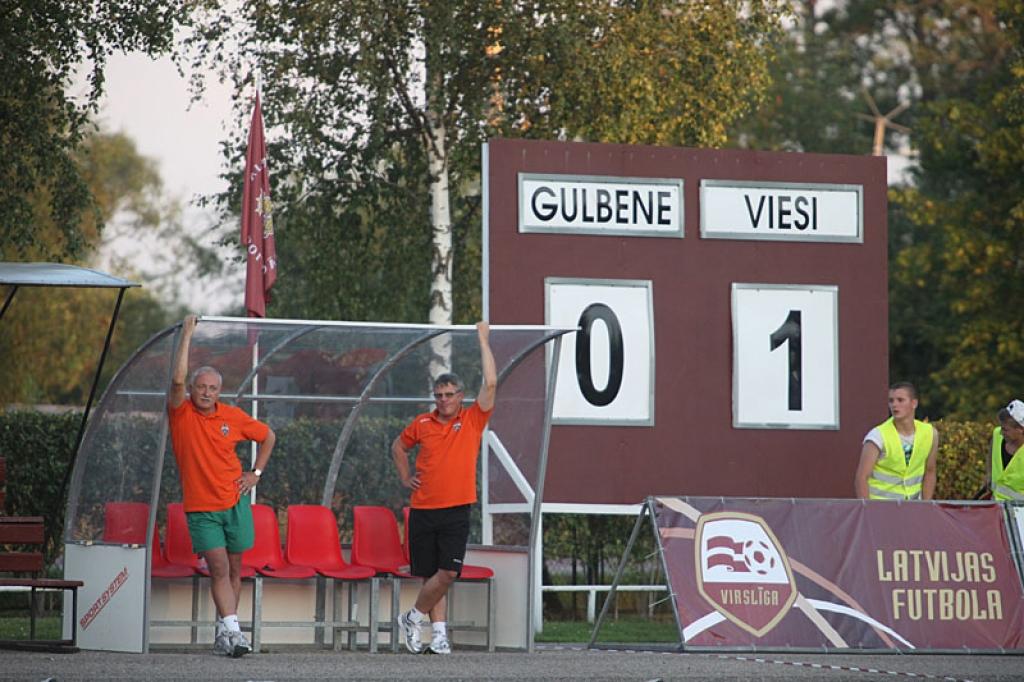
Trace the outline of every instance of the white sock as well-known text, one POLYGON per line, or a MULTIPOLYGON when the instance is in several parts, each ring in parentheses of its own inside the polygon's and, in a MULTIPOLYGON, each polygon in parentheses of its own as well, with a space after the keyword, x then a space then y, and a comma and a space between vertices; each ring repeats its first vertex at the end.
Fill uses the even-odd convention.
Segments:
POLYGON ((413 607, 408 613, 409 619, 413 622, 418 624, 422 622, 425 616, 425 614, 413 607))
POLYGON ((439 637, 446 637, 446 621, 438 621, 432 623, 433 635, 435 639, 439 637))
POLYGON ((221 618, 225 629, 229 631, 240 632, 240 628, 238 619, 236 614, 232 614, 221 618))

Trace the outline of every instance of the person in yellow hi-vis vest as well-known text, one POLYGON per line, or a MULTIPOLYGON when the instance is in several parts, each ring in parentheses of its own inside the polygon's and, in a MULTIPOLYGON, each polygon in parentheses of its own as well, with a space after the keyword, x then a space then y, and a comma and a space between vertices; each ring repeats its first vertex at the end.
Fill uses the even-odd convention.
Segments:
POLYGON ((1024 502, 1024 448, 1020 447, 1024 444, 1024 401, 1014 400, 998 412, 998 418, 1000 425, 993 430, 991 453, 990 484, 994 499, 1001 501, 1008 500, 1024 502))
POLYGON ((910 382, 897 382, 889 388, 888 400, 891 417, 873 429, 865 436, 855 477, 855 492, 857 497, 863 499, 902 500, 932 499, 936 481, 936 462, 939 437, 937 429, 933 425, 914 419, 918 404, 918 395, 915 387, 910 382))

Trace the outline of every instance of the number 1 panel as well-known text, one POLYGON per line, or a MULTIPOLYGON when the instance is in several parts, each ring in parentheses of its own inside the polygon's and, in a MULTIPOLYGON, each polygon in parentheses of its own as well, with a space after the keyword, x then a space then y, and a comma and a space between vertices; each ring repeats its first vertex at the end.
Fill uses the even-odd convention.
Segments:
POLYGON ((839 429, 837 286, 830 285, 732 284, 733 357, 733 427, 745 428, 839 429))

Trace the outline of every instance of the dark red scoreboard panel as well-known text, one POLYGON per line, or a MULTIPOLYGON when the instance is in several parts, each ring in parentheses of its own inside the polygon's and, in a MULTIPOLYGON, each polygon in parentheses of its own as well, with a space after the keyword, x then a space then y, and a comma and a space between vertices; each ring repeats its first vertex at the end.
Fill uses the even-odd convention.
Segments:
POLYGON ((886 171, 885 158, 529 141, 493 140, 486 147, 485 295, 492 324, 583 324, 589 332, 582 352, 569 348, 560 361, 559 390, 550 442, 545 502, 635 503, 650 495, 849 497, 863 433, 886 417, 885 390, 888 380, 886 171))

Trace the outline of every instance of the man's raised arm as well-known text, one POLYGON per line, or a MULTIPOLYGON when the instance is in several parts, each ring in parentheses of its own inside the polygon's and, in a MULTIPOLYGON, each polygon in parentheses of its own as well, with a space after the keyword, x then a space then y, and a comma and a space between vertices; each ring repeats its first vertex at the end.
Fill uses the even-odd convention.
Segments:
POLYGON ((197 317, 193 315, 187 315, 182 322, 182 330, 177 350, 173 362, 173 367, 171 387, 168 397, 169 407, 173 409, 179 407, 185 399, 186 393, 186 384, 188 369, 188 362, 191 339, 197 323, 197 317))
POLYGON ((489 343, 489 326, 487 322, 481 321, 476 324, 480 344, 483 379, 483 384, 477 398, 477 402, 481 410, 487 412, 494 408, 497 383, 497 373, 495 361, 489 343))

